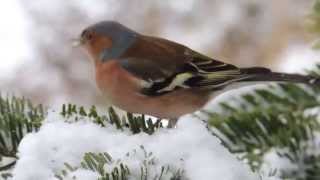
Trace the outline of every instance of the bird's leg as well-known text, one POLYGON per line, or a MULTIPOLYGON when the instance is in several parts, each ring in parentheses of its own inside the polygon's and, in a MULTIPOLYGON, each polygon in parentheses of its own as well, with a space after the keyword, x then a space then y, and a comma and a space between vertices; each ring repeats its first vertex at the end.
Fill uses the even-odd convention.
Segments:
POLYGON ((168 125, 167 126, 168 128, 172 128, 176 127, 177 121, 178 123, 178 118, 173 118, 168 120, 168 125))

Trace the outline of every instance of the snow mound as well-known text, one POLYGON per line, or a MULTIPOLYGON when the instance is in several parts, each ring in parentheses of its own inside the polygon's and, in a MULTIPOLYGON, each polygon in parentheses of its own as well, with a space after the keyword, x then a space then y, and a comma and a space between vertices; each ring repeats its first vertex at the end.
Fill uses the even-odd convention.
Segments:
MULTIPOLYGON (((138 173, 131 173, 131 179, 141 179, 138 176, 142 162, 146 159, 138 153, 127 159, 126 154, 141 148, 142 145, 148 152, 152 152, 157 159, 154 169, 149 172, 150 177, 164 165, 167 165, 184 170, 184 179, 199 180, 211 180, 215 179, 224 180, 257 180, 261 178, 256 174, 251 172, 250 168, 245 164, 240 161, 225 148, 221 144, 219 139, 210 134, 202 122, 190 116, 181 117, 176 129, 162 129, 152 135, 142 133, 133 135, 129 131, 121 131, 112 126, 106 127, 101 127, 87 120, 71 123, 67 123, 56 112, 51 112, 38 132, 26 135, 19 147, 19 159, 13 171, 13 180, 56 180, 55 175, 63 169, 65 161, 72 165, 79 165, 83 157, 86 152, 108 152, 114 159, 118 159, 127 164, 131 172, 136 170, 138 173)), ((94 180, 98 177, 97 173, 80 168, 71 174, 79 179, 94 180)))

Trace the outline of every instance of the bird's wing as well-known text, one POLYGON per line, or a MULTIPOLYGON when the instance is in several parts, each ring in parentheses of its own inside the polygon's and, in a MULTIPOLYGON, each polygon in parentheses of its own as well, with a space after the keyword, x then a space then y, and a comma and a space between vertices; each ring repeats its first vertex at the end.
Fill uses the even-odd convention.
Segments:
POLYGON ((176 74, 179 69, 184 63, 188 61, 184 56, 184 52, 186 47, 177 43, 164 39, 146 36, 142 36, 137 38, 136 42, 120 57, 119 62, 122 66, 124 68, 131 73, 136 76, 147 81, 152 81, 159 82, 164 80, 176 74))
POLYGON ((210 89, 221 86, 228 83, 228 82, 242 77, 241 69, 233 65, 222 62, 203 55, 197 52, 193 51, 192 50, 190 56, 193 57, 191 61, 187 63, 187 67, 188 66, 192 67, 194 72, 195 72, 193 77, 189 79, 184 83, 191 87, 195 87, 208 88, 210 89))
POLYGON ((143 90, 143 93, 150 95, 160 95, 181 88, 213 89, 222 87, 240 78, 246 78, 241 75, 240 69, 235 66, 219 61, 213 59, 196 52, 182 45, 168 40, 152 37, 143 37, 136 42, 124 55, 120 60, 120 63, 123 67, 134 75, 150 83, 150 86, 143 90))

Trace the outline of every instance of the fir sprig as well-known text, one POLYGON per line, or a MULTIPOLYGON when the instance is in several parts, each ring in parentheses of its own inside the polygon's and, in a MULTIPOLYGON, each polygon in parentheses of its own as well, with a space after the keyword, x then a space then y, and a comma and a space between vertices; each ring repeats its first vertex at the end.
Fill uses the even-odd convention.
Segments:
MULTIPOLYGON (((293 84, 278 84, 264 88, 260 88, 244 94, 237 98, 232 98, 236 105, 231 105, 230 101, 221 103, 222 113, 209 113, 210 118, 209 124, 216 129, 215 133, 222 141, 225 146, 233 153, 239 154, 242 158, 247 160, 253 170, 259 170, 263 162, 263 158, 265 154, 272 150, 287 150, 277 152, 279 156, 287 159, 300 168, 299 172, 292 172, 284 171, 280 172, 283 178, 299 179, 312 179, 320 178, 320 170, 316 156, 318 155, 309 153, 310 149, 314 148, 314 137, 320 133, 320 123, 318 119, 319 114, 311 114, 306 111, 315 108, 319 108, 320 104, 318 96, 319 92, 319 87, 309 87, 293 84)), ((318 66, 311 74, 319 77, 320 66, 318 66)), ((319 145, 316 151, 320 151, 319 145)))
POLYGON ((134 135, 138 133, 143 132, 147 133, 151 135, 158 129, 163 127, 162 123, 160 119, 156 120, 152 120, 151 118, 148 118, 144 115, 133 115, 132 113, 128 113, 124 116, 120 117, 120 115, 116 113, 114 109, 110 107, 107 114, 100 114, 97 110, 95 106, 91 106, 88 110, 83 107, 79 107, 73 104, 62 105, 61 115, 65 118, 72 118, 72 120, 77 121, 83 118, 87 117, 91 118, 93 122, 103 127, 111 125, 115 126, 119 130, 129 129, 134 135))
POLYGON ((139 177, 139 180, 164 180, 168 179, 173 180, 181 180, 184 175, 184 170, 177 168, 179 169, 174 168, 169 165, 165 165, 159 166, 156 158, 151 152, 147 152, 143 146, 140 146, 139 150, 135 150, 130 153, 127 153, 125 157, 128 158, 134 156, 138 153, 142 153, 144 158, 141 162, 140 167, 140 172, 131 172, 130 167, 125 163, 121 160, 117 160, 113 159, 111 155, 105 152, 101 153, 95 153, 89 152, 84 155, 80 165, 73 166, 68 163, 65 163, 65 167, 58 173, 54 176, 60 180, 66 179, 71 176, 76 180, 76 176, 72 176, 72 173, 80 169, 84 169, 93 172, 97 173, 98 180, 126 180, 139 177), (151 168, 153 173, 154 174, 150 174, 151 168), (156 173, 154 172, 156 169, 156 173))
MULTIPOLYGON (((44 118, 45 114, 45 110, 41 105, 35 106, 28 100, 24 98, 8 97, 4 98, 0 95, 0 157, 8 157, 17 158, 17 149, 21 140, 27 133, 37 131, 41 125, 41 123, 44 118)), ((6 170, 10 168, 14 165, 15 161, 14 161, 9 164, 0 167, 0 171, 2 170, 6 170)))

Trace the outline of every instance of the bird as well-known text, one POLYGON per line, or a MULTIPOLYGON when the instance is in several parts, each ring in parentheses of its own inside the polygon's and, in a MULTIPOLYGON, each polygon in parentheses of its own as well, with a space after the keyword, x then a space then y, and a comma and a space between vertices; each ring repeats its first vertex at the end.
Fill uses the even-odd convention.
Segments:
POLYGON ((105 97, 115 106, 128 112, 149 115, 163 119, 169 119, 169 123, 175 124, 178 118, 186 114, 189 114, 202 109, 208 101, 229 90, 248 85, 267 82, 271 81, 276 82, 281 82, 302 83, 314 86, 320 84, 319 78, 309 75, 291 74, 276 72, 264 67, 248 67, 242 68, 212 58, 198 52, 186 46, 173 41, 158 37, 144 35, 135 31, 116 21, 102 21, 85 27, 78 38, 78 43, 87 53, 92 61, 95 68, 95 78, 97 86, 105 97))

